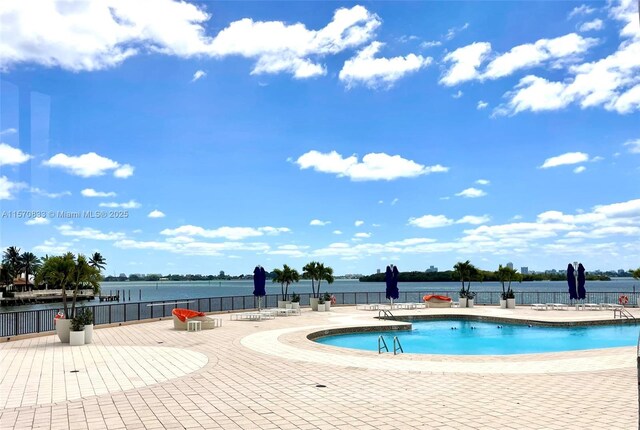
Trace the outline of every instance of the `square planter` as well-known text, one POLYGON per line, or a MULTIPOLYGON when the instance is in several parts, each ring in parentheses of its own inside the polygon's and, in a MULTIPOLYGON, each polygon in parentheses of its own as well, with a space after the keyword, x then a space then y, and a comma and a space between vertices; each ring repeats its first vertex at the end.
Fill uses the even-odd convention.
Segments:
POLYGON ((318 309, 318 298, 312 298, 314 297, 310 298, 310 304, 312 311, 317 311, 318 309))
POLYGON ((85 344, 91 344, 92 342, 93 333, 94 329, 94 324, 84 325, 85 340, 85 344))
POLYGON ((85 334, 84 330, 80 331, 70 331, 70 342, 69 342, 71 346, 81 346, 85 344, 85 334))
POLYGON ((507 299, 507 308, 510 309, 515 309, 515 298, 511 298, 507 299))
POLYGON ((321 312, 325 312, 326 308, 325 304, 323 302, 322 304, 318 303, 317 306, 317 311, 321 312))
POLYGON ((507 307, 507 300, 501 299, 500 300, 500 308, 502 309, 506 309, 507 307))
POLYGON ((472 308, 474 307, 474 299, 467 299, 467 307, 472 308))
POLYGON ((460 297, 459 300, 459 307, 462 308, 466 308, 467 306, 467 302, 468 300, 465 296, 464 298, 460 297))

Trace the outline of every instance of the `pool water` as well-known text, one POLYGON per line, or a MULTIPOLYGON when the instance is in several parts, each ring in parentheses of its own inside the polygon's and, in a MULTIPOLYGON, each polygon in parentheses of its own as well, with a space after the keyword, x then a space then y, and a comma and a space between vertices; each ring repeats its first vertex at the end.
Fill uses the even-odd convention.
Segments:
POLYGON ((637 345, 639 329, 637 325, 621 325, 566 327, 546 327, 458 320, 439 320, 424 322, 414 322, 412 331, 403 331, 358 333, 323 337, 315 340, 319 343, 342 347, 374 351, 378 351, 378 336, 383 336, 390 351, 393 351, 393 337, 397 335, 405 353, 461 355, 502 355, 540 353, 629 346, 637 345))

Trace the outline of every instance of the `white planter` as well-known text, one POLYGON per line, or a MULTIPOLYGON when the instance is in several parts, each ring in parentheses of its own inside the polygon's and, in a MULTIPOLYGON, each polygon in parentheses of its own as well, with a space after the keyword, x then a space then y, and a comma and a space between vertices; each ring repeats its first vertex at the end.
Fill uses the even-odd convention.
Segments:
POLYGON ((285 300, 278 300, 278 308, 286 308, 286 305, 292 303, 288 300, 284 301, 285 300))
POLYGON ((79 346, 84 345, 85 341, 85 334, 84 330, 80 331, 70 331, 70 342, 69 342, 71 346, 79 346))
POLYGON ((56 332, 59 338, 62 343, 69 343, 70 337, 71 319, 62 319, 57 319, 55 324, 56 328, 56 332))
POLYGON ((331 303, 332 302, 328 301, 326 302, 325 303, 325 311, 330 311, 331 307, 331 303))
POLYGON ((326 306, 325 305, 327 304, 319 304, 318 302, 317 307, 317 311, 322 312, 324 312, 326 310, 326 306))
POLYGON ((507 308, 510 309, 515 309, 515 298, 511 298, 507 299, 507 308))
POLYGON ((312 298, 314 297, 310 298, 310 304, 312 311, 317 311, 318 309, 318 298, 312 298))
POLYGON ((460 297, 462 298, 459 298, 459 307, 462 308, 466 308, 467 306, 467 300, 466 296, 465 298, 460 297))
POLYGON ((298 309, 300 308, 299 303, 300 302, 292 302, 291 305, 291 309, 298 309))
POLYGON ((91 344, 93 335, 94 326, 93 324, 89 324, 84 326, 85 340, 85 344, 91 344))
POLYGON ((503 299, 500 299, 500 308, 502 309, 506 309, 507 307, 507 301, 503 299))
POLYGON ((472 308, 474 307, 474 299, 467 299, 467 307, 472 308))

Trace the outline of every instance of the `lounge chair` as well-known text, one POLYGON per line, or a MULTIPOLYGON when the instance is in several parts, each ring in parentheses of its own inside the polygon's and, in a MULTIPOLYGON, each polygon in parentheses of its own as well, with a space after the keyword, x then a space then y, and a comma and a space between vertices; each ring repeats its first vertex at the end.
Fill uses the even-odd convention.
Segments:
POLYGON ((548 306, 547 304, 537 303, 533 303, 532 305, 531 303, 531 308, 537 310, 545 310, 545 312, 548 308, 548 306))
POLYGON ((424 302, 428 308, 448 308, 452 306, 452 300, 449 296, 433 295, 426 295, 422 298, 424 302))
POLYGON ((194 311, 189 309, 175 308, 172 312, 174 324, 174 329, 179 330, 187 330, 188 320, 195 320, 201 322, 201 327, 203 330, 212 329, 222 326, 222 319, 208 317, 202 312, 194 311))

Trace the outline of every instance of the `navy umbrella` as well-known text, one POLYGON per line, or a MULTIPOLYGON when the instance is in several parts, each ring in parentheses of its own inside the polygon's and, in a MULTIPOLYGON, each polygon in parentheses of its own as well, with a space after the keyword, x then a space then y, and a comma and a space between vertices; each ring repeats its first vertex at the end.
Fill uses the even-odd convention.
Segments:
POLYGON ((585 270, 584 266, 580 263, 578 267, 577 290, 577 294, 579 299, 582 300, 586 298, 586 294, 585 283, 586 283, 585 270))
POLYGON ((387 266, 385 274, 386 290, 386 298, 391 300, 391 307, 393 307, 393 300, 399 298, 399 291, 397 286, 399 273, 397 267, 393 266, 391 270, 391 266, 387 266))
POLYGON ((569 289, 570 300, 573 300, 578 299, 578 295, 576 286, 575 271, 575 270, 572 264, 568 264, 567 273, 567 278, 569 289))
POLYGON ((261 298, 266 295, 266 291, 265 287, 266 283, 266 276, 264 268, 261 266, 256 266, 254 270, 254 275, 253 279, 254 283, 254 288, 253 295, 258 297, 258 308, 261 309, 261 298))

